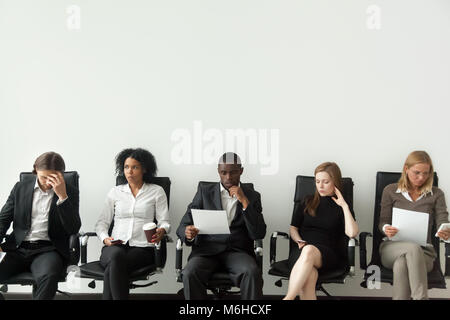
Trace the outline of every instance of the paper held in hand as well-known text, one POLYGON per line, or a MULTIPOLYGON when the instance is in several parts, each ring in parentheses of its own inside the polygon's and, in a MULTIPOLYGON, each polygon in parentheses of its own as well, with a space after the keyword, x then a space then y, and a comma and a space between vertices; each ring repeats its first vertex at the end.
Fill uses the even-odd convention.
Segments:
POLYGON ((195 228, 199 229, 199 234, 230 234, 228 223, 227 215, 225 210, 209 210, 191 209, 192 216, 195 228))
POLYGON ((390 240, 397 241, 408 241, 416 243, 422 246, 426 246, 427 242, 427 238, 429 217, 429 213, 419 212, 397 208, 393 208, 392 226, 397 228, 400 231, 390 240))

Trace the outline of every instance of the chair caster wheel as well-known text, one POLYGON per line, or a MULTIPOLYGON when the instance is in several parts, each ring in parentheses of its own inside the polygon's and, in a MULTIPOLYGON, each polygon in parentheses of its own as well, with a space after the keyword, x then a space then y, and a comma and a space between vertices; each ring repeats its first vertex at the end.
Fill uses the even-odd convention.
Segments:
POLYGON ((91 281, 88 285, 88 287, 92 288, 92 289, 96 288, 95 280, 91 281))

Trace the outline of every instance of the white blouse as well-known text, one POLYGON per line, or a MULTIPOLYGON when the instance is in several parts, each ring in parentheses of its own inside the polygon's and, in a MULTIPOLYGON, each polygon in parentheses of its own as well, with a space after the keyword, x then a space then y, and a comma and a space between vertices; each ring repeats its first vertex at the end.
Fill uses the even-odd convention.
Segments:
POLYGON ((114 218, 114 225, 111 236, 116 240, 122 240, 124 244, 128 242, 130 246, 143 247, 155 246, 151 243, 148 243, 144 232, 142 228, 145 223, 154 222, 154 218, 156 217, 158 228, 164 228, 167 235, 170 231, 168 205, 167 198, 163 188, 155 184, 144 183, 135 198, 132 193, 128 183, 126 184, 113 187, 108 194, 101 214, 95 227, 96 234, 103 243, 104 239, 109 237, 108 232, 111 223, 114 218))

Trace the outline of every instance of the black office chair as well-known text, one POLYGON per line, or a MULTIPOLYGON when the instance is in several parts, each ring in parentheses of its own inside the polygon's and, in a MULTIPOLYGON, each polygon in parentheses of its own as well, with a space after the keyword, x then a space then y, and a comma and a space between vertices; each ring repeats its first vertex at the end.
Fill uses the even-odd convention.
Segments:
MULTIPOLYGON (((378 229, 381 206, 381 199, 384 188, 391 183, 396 183, 400 179, 401 173, 385 172, 377 172, 376 181, 375 207, 374 212, 373 233, 365 232, 360 232, 360 268, 365 271, 364 276, 364 280, 361 284, 362 287, 367 288, 367 282, 373 273, 367 271, 373 269, 369 266, 375 266, 376 270, 380 270, 380 282, 393 284, 393 271, 382 266, 379 250, 380 245, 384 236, 378 229), (367 254, 366 245, 367 237, 373 237, 373 241, 371 261, 368 267, 366 254, 367 254)), ((437 254, 432 271, 428 272, 428 288, 438 288, 445 289, 446 285, 444 276, 441 270, 440 261, 440 239, 434 236, 437 227, 433 222, 432 233, 432 243, 437 254)), ((446 258, 445 263, 446 267, 445 275, 450 277, 450 244, 445 242, 446 258)), ((434 173, 434 186, 438 186, 438 178, 436 173, 434 173)))
MULTIPOLYGON (((3 285, 0 289, 0 300, 4 299, 2 292, 7 294, 8 290, 8 285, 20 285, 25 286, 29 285, 33 286, 33 292, 35 291, 36 285, 31 272, 23 272, 12 277, 7 280, 2 282, 3 285)), ((79 237, 78 233, 70 236, 69 244, 70 252, 70 256, 69 265, 77 265, 79 261, 80 257, 79 237)), ((64 179, 67 184, 69 184, 78 189, 79 187, 79 174, 75 171, 68 171, 63 173, 64 179)), ((31 179, 35 179, 37 176, 30 172, 21 172, 20 175, 20 181, 31 179)), ((66 268, 61 275, 59 282, 65 282, 68 273, 66 268)), ((70 295, 65 292, 58 290, 59 293, 69 296, 70 295)))
MULTIPOLYGON (((155 246, 155 263, 136 270, 130 274, 129 283, 129 289, 147 287, 157 283, 157 281, 149 282, 145 284, 136 284, 137 281, 146 281, 153 275, 162 272, 166 262, 167 254, 167 244, 174 241, 166 234, 162 239, 159 244, 155 246)), ((89 238, 98 236, 95 232, 88 232, 84 233, 80 233, 81 241, 81 263, 79 267, 79 273, 75 275, 80 278, 93 279, 88 285, 91 288, 96 288, 95 281, 103 281, 104 277, 104 268, 101 266, 100 261, 95 261, 87 263, 87 246, 89 238)), ((154 177, 152 183, 159 185, 164 189, 169 205, 170 199, 170 190, 171 182, 168 177, 154 177)), ((116 179, 116 185, 126 184, 128 180, 123 176, 118 176, 116 179)), ((113 222, 109 229, 109 235, 111 235, 113 228, 113 222)), ((157 223, 156 219, 154 222, 157 223)))
MULTIPOLYGON (((240 294, 240 291, 231 291, 234 285, 228 273, 224 270, 220 270, 212 274, 206 285, 207 290, 211 291, 216 299, 220 299, 225 298, 228 296, 240 294)), ((177 282, 183 283, 182 277, 183 261, 183 243, 181 239, 178 238, 176 248, 176 260, 175 264, 176 272, 176 276, 177 282)), ((259 239, 254 241, 254 249, 256 262, 262 274, 263 245, 263 239, 259 239)), ((254 187, 252 183, 242 183, 240 184, 250 188, 254 190, 254 187)), ((206 182, 202 181, 198 184, 214 184, 217 182, 206 182)), ((183 288, 177 293, 181 295, 183 291, 183 288)))
MULTIPOLYGON (((355 263, 355 246, 357 243, 355 239, 349 239, 346 235, 342 241, 343 247, 347 246, 347 252, 343 251, 343 255, 347 255, 348 259, 343 265, 333 270, 323 272, 319 272, 319 276, 316 285, 316 290, 321 291, 331 298, 331 295, 324 289, 323 284, 330 283, 335 283, 344 284, 347 276, 353 276, 355 263)), ((289 253, 294 248, 299 247, 296 243, 290 239, 290 234, 283 232, 277 231, 272 233, 270 241, 270 268, 268 272, 269 275, 277 276, 281 278, 275 282, 275 286, 282 287, 282 280, 289 280, 290 272, 288 263, 288 259, 279 261, 276 261, 276 256, 277 238, 289 239, 289 253)), ((303 176, 300 175, 296 177, 296 186, 294 200, 294 213, 297 208, 304 200, 306 196, 314 195, 315 189, 315 177, 303 176)), ((351 178, 342 178, 342 190, 340 190, 350 209, 353 216, 353 182, 351 178)))

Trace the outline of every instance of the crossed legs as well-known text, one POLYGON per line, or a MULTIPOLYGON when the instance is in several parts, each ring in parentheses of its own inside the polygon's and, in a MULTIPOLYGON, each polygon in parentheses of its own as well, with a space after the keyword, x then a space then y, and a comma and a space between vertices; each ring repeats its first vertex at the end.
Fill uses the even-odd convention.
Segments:
POLYGON ((302 300, 316 300, 316 292, 315 290, 318 277, 318 270, 322 265, 322 258, 321 253, 318 248, 312 245, 307 245, 302 248, 300 256, 297 260, 292 269, 289 282, 288 291, 283 300, 294 300, 298 294, 302 300))
POLYGON ((385 241, 380 246, 381 261, 384 267, 388 268, 393 270, 393 300, 407 300, 412 298, 413 300, 428 299, 428 293, 427 272, 432 271, 434 259, 425 254, 422 248, 415 243, 403 241, 385 241))

